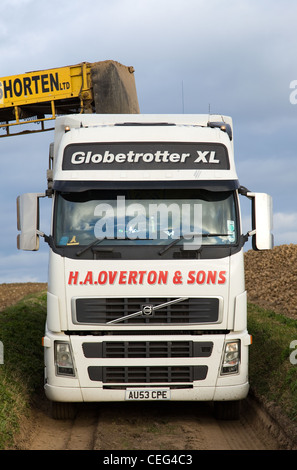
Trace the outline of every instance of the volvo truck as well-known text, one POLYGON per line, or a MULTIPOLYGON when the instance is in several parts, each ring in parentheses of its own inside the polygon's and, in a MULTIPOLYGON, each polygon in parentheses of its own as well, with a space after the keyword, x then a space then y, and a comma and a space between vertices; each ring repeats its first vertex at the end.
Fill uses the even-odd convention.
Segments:
POLYGON ((79 114, 56 118, 54 143, 50 145, 50 153, 45 194, 31 193, 18 196, 18 249, 38 250, 40 237, 49 245, 49 259, 46 326, 43 340, 45 363, 44 388, 56 418, 67 418, 73 411, 73 404, 83 402, 158 401, 212 401, 216 417, 227 419, 238 419, 241 401, 247 396, 249 388, 248 369, 248 353, 252 338, 247 329, 247 297, 244 274, 244 245, 250 236, 254 250, 267 250, 273 247, 272 222, 272 201, 270 195, 250 191, 240 183, 235 169, 232 120, 229 116, 208 115, 79 114), (39 200, 42 196, 52 198, 51 233, 45 234, 39 226, 39 200), (251 215, 250 230, 243 234, 240 206, 240 196, 250 199, 251 215))

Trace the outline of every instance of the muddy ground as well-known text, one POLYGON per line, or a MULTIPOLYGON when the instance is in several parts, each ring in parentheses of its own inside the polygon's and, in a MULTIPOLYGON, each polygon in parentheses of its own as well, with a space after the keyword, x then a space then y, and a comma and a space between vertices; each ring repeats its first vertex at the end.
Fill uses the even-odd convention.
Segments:
MULTIPOLYGON (((76 420, 55 421, 50 416, 48 402, 41 396, 24 424, 16 442, 16 448, 28 450, 49 449, 61 450, 65 449, 124 450, 200 450, 233 450, 237 449, 248 450, 275 450, 281 448, 292 448, 281 433, 273 417, 278 416, 273 409, 270 415, 258 404, 250 400, 244 406, 241 420, 237 422, 219 422, 213 418, 212 408, 209 404, 138 403, 96 404, 79 405, 76 420)), ((274 248, 272 252, 258 252, 250 251, 245 254, 246 274, 246 285, 249 301, 297 319, 297 245, 282 245, 274 248)), ((36 283, 0 284, 0 310, 31 293, 46 289, 46 284, 36 283)))

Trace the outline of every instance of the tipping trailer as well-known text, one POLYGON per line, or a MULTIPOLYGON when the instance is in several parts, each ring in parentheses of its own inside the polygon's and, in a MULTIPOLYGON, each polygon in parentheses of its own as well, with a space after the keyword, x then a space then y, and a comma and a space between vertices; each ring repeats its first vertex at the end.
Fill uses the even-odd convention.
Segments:
POLYGON ((43 340, 45 356, 45 393, 52 403, 54 417, 67 417, 76 402, 134 401, 141 400, 212 401, 218 418, 238 418, 240 401, 248 394, 248 353, 251 337, 247 330, 247 302, 244 277, 244 245, 250 235, 253 240, 253 248, 259 250, 271 249, 273 245, 272 226, 272 201, 268 194, 251 192, 239 183, 234 160, 232 119, 226 116, 204 115, 82 114, 57 118, 54 143, 50 148, 50 166, 46 194, 26 194, 18 197, 18 248, 37 251, 41 235, 49 245, 49 269, 46 330, 43 340), (52 197, 52 217, 51 232, 47 235, 40 231, 38 201, 45 196, 52 197), (248 234, 243 234, 239 198, 240 194, 251 199, 252 225, 248 234))

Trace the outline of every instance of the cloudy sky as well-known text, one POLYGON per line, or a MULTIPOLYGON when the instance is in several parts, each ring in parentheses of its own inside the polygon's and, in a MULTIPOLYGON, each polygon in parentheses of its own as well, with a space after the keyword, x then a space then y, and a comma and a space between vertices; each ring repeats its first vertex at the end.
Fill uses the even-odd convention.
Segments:
MULTIPOLYGON (((84 61, 93 62, 110 59, 134 66, 136 83, 141 113, 208 113, 210 107, 211 112, 233 116, 234 138, 238 174, 241 184, 254 191, 267 192, 273 196, 275 244, 297 243, 297 207, 296 202, 297 168, 297 88, 290 88, 297 79, 297 34, 296 30, 297 4, 296 0, 229 0, 225 2, 218 0, 83 0, 2 0, 0 22, 0 77, 74 64, 84 61)), ((21 252, 16 249, 16 196, 25 192, 44 192, 46 185, 46 172, 48 161, 48 147, 53 138, 53 132, 0 139, 1 190, 0 211, 2 218, 0 240, 0 282, 47 281, 47 247, 42 239, 40 252, 21 252)), ((43 200, 41 228, 48 233, 49 203, 43 200)), ((249 230, 248 206, 242 201, 245 221, 249 230)))

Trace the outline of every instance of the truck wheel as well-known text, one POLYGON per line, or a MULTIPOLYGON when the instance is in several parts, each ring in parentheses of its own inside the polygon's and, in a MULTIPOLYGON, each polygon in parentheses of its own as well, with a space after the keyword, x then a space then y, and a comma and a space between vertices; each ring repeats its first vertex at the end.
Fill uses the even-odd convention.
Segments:
POLYGON ((76 408, 74 403, 58 402, 51 402, 51 417, 54 419, 62 420, 63 419, 74 419, 76 415, 76 408))
POLYGON ((240 401, 222 401, 218 402, 214 402, 214 412, 216 419, 225 420, 238 420, 240 416, 240 401))

